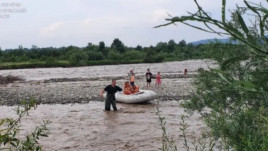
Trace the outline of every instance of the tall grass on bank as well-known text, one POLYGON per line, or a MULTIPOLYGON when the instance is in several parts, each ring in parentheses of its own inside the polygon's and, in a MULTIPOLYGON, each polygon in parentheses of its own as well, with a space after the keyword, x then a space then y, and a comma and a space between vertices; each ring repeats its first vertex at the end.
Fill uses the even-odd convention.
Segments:
MULTIPOLYGON (((202 135, 198 136, 194 134, 193 135, 193 139, 190 141, 186 134, 188 130, 187 130, 189 126, 186 122, 188 118, 188 116, 184 115, 177 115, 180 117, 179 122, 179 128, 181 131, 182 135, 180 135, 178 136, 183 138, 183 147, 185 151, 195 150, 196 151, 212 151, 214 150, 216 146, 214 145, 217 143, 209 131, 203 131, 199 133, 202 135), (189 147, 192 146, 192 148, 189 147)), ((162 146, 160 149, 163 151, 179 151, 183 149, 177 147, 180 142, 177 142, 173 140, 172 139, 168 134, 168 128, 166 125, 166 119, 162 114, 162 113, 159 103, 159 99, 157 102, 156 111, 157 109, 156 115, 158 116, 159 122, 161 128, 162 136, 162 146)))
POLYGON ((223 144, 224 150, 245 151, 268 151, 268 59, 268 40, 267 36, 268 30, 268 9, 266 8, 268 1, 264 1, 265 4, 257 4, 244 0, 245 7, 238 6, 231 14, 231 20, 226 20, 226 0, 222 0, 222 7, 221 11, 222 15, 221 20, 212 18, 210 14, 201 7, 197 0, 194 1, 197 7, 198 11, 187 16, 173 17, 167 19, 168 23, 162 26, 173 24, 179 22, 200 30, 221 35, 228 35, 240 42, 245 47, 240 52, 228 50, 224 51, 222 56, 217 55, 217 52, 211 53, 211 57, 218 62, 221 68, 208 71, 200 71, 200 74, 195 83, 197 90, 193 95, 191 101, 183 105, 190 111, 199 111, 201 114, 203 109, 208 108, 212 111, 210 113, 202 114, 204 119, 209 127, 213 138, 223 144), (205 28, 196 26, 191 22, 199 22, 203 23, 205 28), (221 29, 221 32, 214 30, 213 26, 221 29))
POLYGON ((25 139, 21 139, 16 136, 19 134, 20 130, 20 125, 19 125, 21 121, 25 115, 29 115, 29 111, 33 108, 36 109, 37 105, 36 104, 36 100, 32 99, 28 101, 21 101, 21 105, 16 108, 15 110, 19 118, 15 119, 9 118, 0 119, 0 150, 7 150, 12 151, 10 150, 23 151, 41 151, 42 149, 38 142, 39 138, 42 137, 47 137, 48 132, 47 125, 51 122, 47 120, 44 120, 42 124, 38 127, 36 127, 34 131, 27 135, 25 139))
POLYGON ((157 115, 159 119, 160 125, 162 132, 162 146, 161 150, 164 151, 177 151, 177 147, 173 140, 170 138, 169 137, 167 133, 166 126, 165 116, 164 118, 161 114, 161 113, 159 105, 159 101, 158 100, 157 105, 156 109, 157 109, 156 115, 157 115))

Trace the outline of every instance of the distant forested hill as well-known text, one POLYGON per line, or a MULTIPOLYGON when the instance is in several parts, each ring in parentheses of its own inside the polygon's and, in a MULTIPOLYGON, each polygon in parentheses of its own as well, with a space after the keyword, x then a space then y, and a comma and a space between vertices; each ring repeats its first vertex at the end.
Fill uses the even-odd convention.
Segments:
POLYGON ((201 40, 193 42, 190 43, 193 45, 208 44, 215 43, 230 44, 238 44, 237 40, 232 40, 229 38, 222 39, 218 39, 214 38, 215 39, 209 39, 201 40))
POLYGON ((40 48, 40 47, 33 45, 32 48, 24 48, 23 46, 13 49, 0 50, 0 69, 32 68, 41 67, 59 67, 82 66, 96 65, 113 64, 149 63, 152 63, 170 61, 178 61, 190 59, 201 59, 222 57, 223 52, 229 50, 233 52, 238 52, 243 49, 243 45, 228 43, 227 40, 218 40, 214 39, 195 42, 187 44, 185 40, 181 40, 180 42, 175 42, 174 40, 170 40, 167 42, 158 42, 155 46, 143 47, 139 45, 135 47, 128 47, 120 40, 117 37, 109 47, 102 41, 97 44, 88 43, 88 45, 84 47, 70 46, 57 48, 53 47, 40 48))

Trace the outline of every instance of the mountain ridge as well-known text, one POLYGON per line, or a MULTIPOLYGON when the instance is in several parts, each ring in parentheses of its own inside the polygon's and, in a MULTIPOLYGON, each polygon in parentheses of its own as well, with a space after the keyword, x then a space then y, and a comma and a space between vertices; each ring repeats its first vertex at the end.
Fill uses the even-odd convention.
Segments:
POLYGON ((207 39, 196 41, 190 43, 188 44, 196 45, 200 45, 207 44, 216 43, 231 44, 238 44, 238 41, 236 40, 231 40, 230 38, 226 38, 222 39, 215 38, 213 39, 207 39))

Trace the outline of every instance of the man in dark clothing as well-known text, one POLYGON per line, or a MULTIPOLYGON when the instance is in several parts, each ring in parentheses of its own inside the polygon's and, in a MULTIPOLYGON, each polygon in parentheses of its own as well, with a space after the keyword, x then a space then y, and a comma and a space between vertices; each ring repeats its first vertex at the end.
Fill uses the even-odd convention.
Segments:
POLYGON ((150 69, 147 69, 147 71, 145 75, 146 76, 147 88, 149 88, 151 83, 152 73, 151 74, 150 69))
POLYGON ((117 91, 122 91, 122 89, 120 87, 116 86, 116 81, 114 78, 112 81, 112 84, 107 86, 101 91, 100 96, 101 97, 102 97, 105 90, 107 92, 106 96, 105 105, 105 111, 110 111, 110 106, 112 105, 114 111, 117 111, 116 103, 115 94, 117 91))

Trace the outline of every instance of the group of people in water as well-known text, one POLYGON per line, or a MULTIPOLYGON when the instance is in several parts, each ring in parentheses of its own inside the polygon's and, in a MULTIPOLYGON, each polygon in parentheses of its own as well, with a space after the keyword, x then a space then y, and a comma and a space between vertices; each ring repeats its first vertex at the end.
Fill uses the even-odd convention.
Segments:
POLYGON ((139 86, 136 86, 135 83, 135 75, 133 71, 134 70, 130 70, 130 80, 125 82, 124 85, 124 91, 123 89, 124 94, 128 95, 133 94, 139 92, 139 86))
MULTIPOLYGON (((107 86, 101 91, 100 96, 101 97, 103 96, 104 92, 107 92, 105 102, 105 111, 110 111, 110 107, 112 104, 112 106, 115 111, 117 110, 116 103, 115 93, 118 91, 124 91, 122 92, 126 95, 135 94, 143 93, 139 91, 139 86, 135 85, 135 75, 133 71, 134 70, 130 70, 130 80, 125 82, 124 85, 124 89, 121 88, 116 85, 116 80, 114 79, 112 80, 112 84, 107 86)), ((145 75, 146 76, 147 88, 149 88, 150 87, 153 76, 149 69, 147 69, 147 71, 145 75)), ((159 71, 158 74, 156 76, 156 86, 160 87, 159 86, 161 83, 161 76, 159 71)))
MULTIPOLYGON (((148 89, 151 85, 151 81, 153 80, 151 80, 153 77, 152 72, 151 74, 150 69, 147 69, 146 75, 145 73, 146 79, 147 85, 146 85, 148 89)), ((161 76, 159 71, 156 75, 155 79, 156 79, 155 85, 158 89, 161 84, 161 76)))
MULTIPOLYGON (((124 91, 122 92, 126 95, 135 94, 143 93, 139 91, 139 86, 135 85, 135 75, 133 71, 134 70, 130 70, 130 80, 125 82, 124 85, 124 89, 121 88, 116 85, 116 80, 114 79, 112 80, 112 84, 107 86, 101 91, 100 96, 101 97, 103 96, 104 92, 107 92, 105 103, 105 111, 110 111, 110 108, 111 104, 113 108, 116 112, 117 109, 116 104, 115 93, 118 91, 124 91)), ((153 75, 150 71, 150 69, 147 69, 147 71, 145 75, 147 84, 147 88, 151 87, 151 83, 152 81, 153 75)), ((158 72, 155 77, 156 81, 155 84, 158 89, 161 84, 161 77, 160 72, 158 72)), ((184 72, 184 76, 187 76, 187 69, 185 68, 184 72)))
MULTIPOLYGON (((133 71, 134 70, 130 70, 130 80, 125 82, 124 85, 124 94, 128 95, 138 93, 139 91, 139 86, 135 85, 135 75, 133 71)), ((153 76, 151 72, 150 73, 150 69, 147 69, 147 71, 145 75, 147 84, 147 88, 151 87, 151 84, 153 76)), ((158 89, 161 84, 161 77, 160 72, 158 72, 155 78, 156 78, 156 86, 158 89)))

